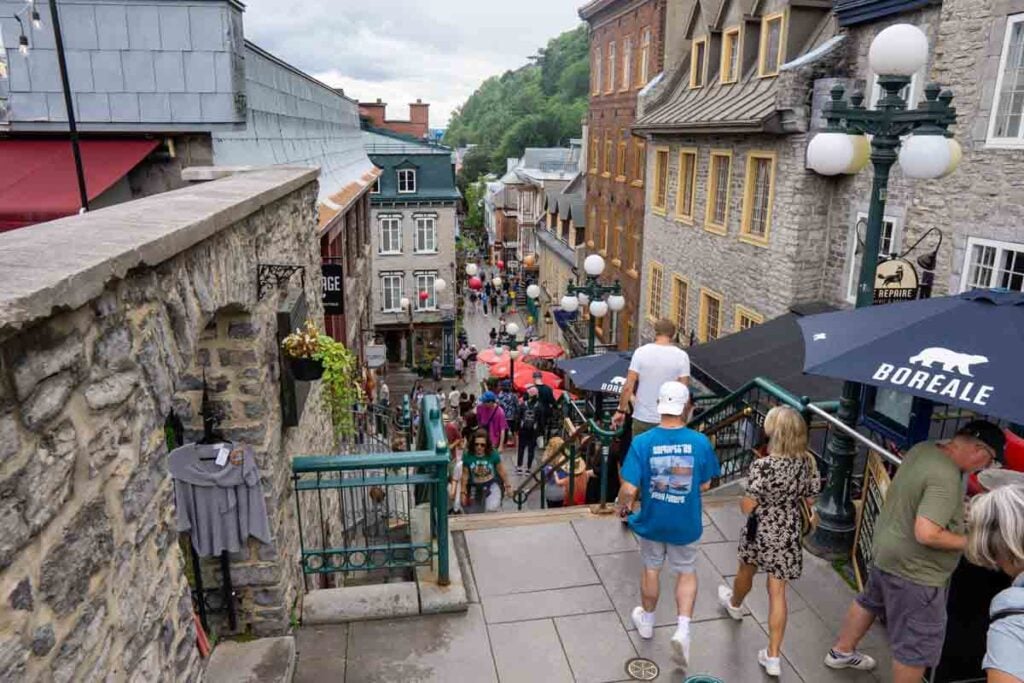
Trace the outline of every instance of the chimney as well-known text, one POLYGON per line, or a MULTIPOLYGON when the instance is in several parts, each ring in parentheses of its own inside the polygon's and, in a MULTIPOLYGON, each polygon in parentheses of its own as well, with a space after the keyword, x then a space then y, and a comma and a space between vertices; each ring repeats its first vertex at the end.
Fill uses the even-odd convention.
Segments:
POLYGON ((385 116, 387 104, 383 102, 379 97, 375 102, 359 102, 359 111, 361 116, 369 120, 372 126, 379 128, 385 128, 385 116))
POLYGON ((429 103, 424 103, 418 98, 415 103, 410 103, 409 107, 410 113, 410 121, 415 136, 423 138, 427 137, 429 132, 429 103))

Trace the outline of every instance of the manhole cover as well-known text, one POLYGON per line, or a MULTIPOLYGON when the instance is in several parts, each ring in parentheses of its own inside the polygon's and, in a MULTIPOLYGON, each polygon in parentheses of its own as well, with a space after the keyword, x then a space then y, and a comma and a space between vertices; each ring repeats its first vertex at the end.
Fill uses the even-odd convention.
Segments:
POLYGON ((634 680, 645 681, 651 681, 657 678, 659 674, 659 668, 656 663, 648 659, 642 658, 635 658, 627 661, 625 669, 627 674, 634 680))
POLYGON ((714 677, 703 675, 699 675, 685 679, 684 683, 724 683, 722 680, 714 677))

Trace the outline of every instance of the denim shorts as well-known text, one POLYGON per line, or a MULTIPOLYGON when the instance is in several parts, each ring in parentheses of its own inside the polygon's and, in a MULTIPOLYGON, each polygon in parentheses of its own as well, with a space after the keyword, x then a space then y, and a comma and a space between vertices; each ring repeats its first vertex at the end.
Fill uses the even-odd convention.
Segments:
POLYGON ((674 572, 690 574, 695 573, 695 564, 698 550, 695 544, 687 545, 676 545, 651 540, 638 536, 640 553, 644 566, 649 569, 660 569, 667 558, 669 566, 674 572))
POLYGON ((872 566, 863 591, 855 598, 858 604, 876 616, 886 627, 893 657, 903 665, 917 667, 928 667, 937 665, 941 656, 944 640, 947 615, 946 608, 946 588, 921 585, 900 576, 886 572, 872 566))

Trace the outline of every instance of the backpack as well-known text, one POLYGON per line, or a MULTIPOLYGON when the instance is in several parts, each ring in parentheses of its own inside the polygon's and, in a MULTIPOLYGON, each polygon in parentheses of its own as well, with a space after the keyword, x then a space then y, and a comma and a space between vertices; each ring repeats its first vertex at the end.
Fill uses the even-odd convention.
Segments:
POLYGON ((526 430, 536 430, 538 420, 537 409, 537 405, 526 404, 523 409, 521 421, 521 427, 526 430))

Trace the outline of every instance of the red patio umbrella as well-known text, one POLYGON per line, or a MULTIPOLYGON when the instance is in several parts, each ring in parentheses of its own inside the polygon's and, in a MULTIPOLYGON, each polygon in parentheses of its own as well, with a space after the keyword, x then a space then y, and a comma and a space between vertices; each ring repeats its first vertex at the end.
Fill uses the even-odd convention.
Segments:
POLYGON ((564 353, 564 349, 558 344, 551 342, 537 340, 529 343, 526 352, 531 357, 543 359, 553 359, 561 357, 564 353))
POLYGON ((489 365, 500 362, 502 360, 508 361, 508 355, 507 350, 500 355, 498 355, 492 347, 479 352, 477 357, 479 361, 489 365))
MULTIPOLYGON (((513 380, 514 386, 517 390, 522 392, 526 391, 529 386, 535 384, 533 376, 533 370, 528 371, 524 369, 521 373, 520 368, 521 363, 516 363, 515 372, 515 376, 513 380)), ((562 381, 556 374, 545 371, 541 371, 541 382, 553 389, 557 389, 561 387, 562 381)))
MULTIPOLYGON (((495 362, 489 364, 490 376, 502 379, 507 379, 510 375, 511 358, 506 350, 495 362)), ((533 372, 538 369, 534 366, 529 364, 520 358, 515 361, 515 373, 517 377, 522 373, 526 373, 526 377, 531 377, 533 372)))

